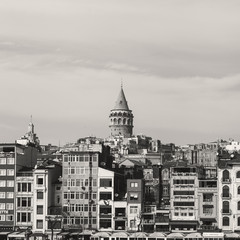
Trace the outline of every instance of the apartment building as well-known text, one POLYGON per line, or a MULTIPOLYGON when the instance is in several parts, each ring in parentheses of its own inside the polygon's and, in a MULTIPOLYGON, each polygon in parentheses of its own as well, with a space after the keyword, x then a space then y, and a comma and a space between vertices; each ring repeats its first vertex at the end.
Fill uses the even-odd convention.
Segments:
POLYGON ((56 236, 61 230, 61 216, 58 218, 56 218, 56 214, 52 211, 53 207, 55 204, 54 188, 55 184, 59 179, 62 173, 62 167, 60 163, 52 161, 47 161, 36 167, 33 171, 33 221, 32 233, 31 237, 39 240, 48 238, 49 240, 52 235, 56 236), (55 217, 55 222, 59 222, 59 224, 55 224, 55 226, 53 226, 52 222, 55 217))
POLYGON ((170 230, 173 232, 177 231, 184 232, 197 231, 198 225, 199 225, 198 220, 199 216, 198 215, 199 211, 198 194, 198 174, 199 176, 198 168, 193 166, 191 167, 171 167, 171 177, 170 184, 171 188, 170 199, 170 230))
POLYGON ((97 218, 98 212, 97 205, 98 197, 97 199, 98 189, 98 169, 100 154, 100 152, 88 151, 71 151, 63 153, 63 170, 62 179, 63 183, 62 190, 63 198, 62 196, 63 212, 63 227, 65 231, 74 232, 81 232, 86 229, 92 230, 98 228, 97 222, 97 218))
POLYGON ((218 194, 217 179, 211 179, 208 178, 204 179, 199 179, 198 197, 199 201, 199 217, 200 223, 199 230, 202 231, 213 231, 218 230, 218 200, 218 194))
POLYGON ((141 230, 142 212, 143 203, 144 199, 143 191, 144 187, 142 179, 127 179, 127 207, 128 225, 127 230, 133 231, 137 231, 141 230))
POLYGON ((99 231, 112 231, 115 229, 114 222, 115 224, 114 217, 114 209, 113 205, 114 195, 114 172, 99 167, 98 170, 98 206, 98 211, 99 213, 97 217, 98 227, 99 231))
POLYGON ((239 154, 235 153, 236 154, 229 154, 229 158, 221 159, 221 156, 220 156, 218 172, 218 187, 219 185, 218 191, 219 215, 218 220, 219 224, 219 228, 225 231, 240 231, 240 158, 239 154))
POLYGON ((0 232, 5 232, 5 238, 7 238, 7 233, 13 231, 16 225, 17 217, 16 212, 17 204, 15 196, 16 188, 16 180, 19 170, 26 166, 30 167, 34 166, 36 162, 37 150, 35 147, 27 146, 23 146, 19 144, 13 143, 2 143, 0 146, 0 232))

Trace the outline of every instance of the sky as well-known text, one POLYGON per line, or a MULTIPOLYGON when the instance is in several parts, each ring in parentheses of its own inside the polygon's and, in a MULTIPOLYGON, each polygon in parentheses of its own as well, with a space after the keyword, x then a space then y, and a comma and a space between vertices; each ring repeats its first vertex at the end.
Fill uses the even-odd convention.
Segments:
POLYGON ((122 82, 128 104, 134 115, 134 134, 143 134, 160 140, 164 143, 191 144, 232 138, 239 141, 240 117, 239 105, 240 97, 240 0, 234 0, 149 0, 90 0, 0 0, 0 82, 1 86, 0 103, 1 118, 0 123, 0 142, 12 142, 25 134, 31 117, 41 144, 63 144, 74 141, 81 137, 92 136, 107 138, 110 134, 108 118, 118 96, 122 82))

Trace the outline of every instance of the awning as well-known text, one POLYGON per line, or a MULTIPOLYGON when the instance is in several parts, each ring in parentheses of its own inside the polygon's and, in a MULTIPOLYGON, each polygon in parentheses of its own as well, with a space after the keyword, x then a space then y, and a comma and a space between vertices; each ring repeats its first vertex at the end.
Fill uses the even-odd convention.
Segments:
POLYGON ((240 235, 236 233, 232 232, 233 233, 227 233, 225 234, 225 238, 240 238, 240 235))
POLYGON ((198 223, 198 221, 186 221, 180 220, 176 220, 174 221, 170 221, 170 224, 187 225, 185 224, 190 225, 197 225, 198 223))
POLYGON ((128 238, 129 234, 126 232, 116 232, 111 235, 112 238, 116 237, 121 238, 128 238))
POLYGON ((152 238, 165 238, 165 235, 161 232, 156 232, 149 234, 149 236, 147 237, 152 238))
POLYGON ((174 233, 169 233, 171 234, 167 235, 167 238, 179 238, 177 239, 181 238, 184 238, 184 235, 181 233, 176 233, 178 232, 174 233))
POLYGON ((191 233, 185 236, 185 239, 196 238, 202 238, 202 237, 201 233, 195 232, 196 233, 191 233))
POLYGON ((130 238, 147 238, 147 234, 143 232, 136 232, 132 234, 131 233, 130 238))
POLYGON ((200 221, 207 221, 216 222, 216 218, 214 217, 212 218, 200 218, 200 221))
POLYGON ((57 235, 65 236, 71 234, 68 232, 59 232, 61 233, 57 233, 57 235))
POLYGON ((6 235, 10 233, 11 232, 0 232, 0 235, 6 235))
POLYGON ((30 235, 31 236, 35 236, 33 237, 37 236, 35 237, 41 236, 39 237, 44 236, 48 236, 48 235, 41 232, 35 232, 30 235))
POLYGON ((25 231, 21 232, 13 232, 8 235, 8 237, 13 238, 25 238, 25 231))
POLYGON ((203 232, 202 235, 204 238, 223 238, 224 237, 224 233, 222 232, 203 232))
POLYGON ((92 234, 92 238, 99 238, 97 237, 107 238, 111 236, 111 234, 107 232, 99 232, 95 233, 93 236, 92 234))

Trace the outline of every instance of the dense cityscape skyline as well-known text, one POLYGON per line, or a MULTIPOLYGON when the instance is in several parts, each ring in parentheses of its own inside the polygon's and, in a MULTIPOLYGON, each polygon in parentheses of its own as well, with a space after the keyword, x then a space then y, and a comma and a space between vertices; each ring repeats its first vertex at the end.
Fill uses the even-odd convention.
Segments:
POLYGON ((239 113, 236 109, 236 103, 240 100, 239 87, 239 57, 240 19, 239 15, 240 5, 238 1, 170 1, 154 1, 150 4, 143 1, 104 1, 82 2, 61 0, 50 2, 44 0, 40 2, 33 2, 29 0, 17 1, 2 0, 0 11, 0 64, 2 92, 0 98, 2 103, 0 107, 2 117, 0 127, 2 142, 11 142, 22 135, 31 115, 39 137, 42 143, 62 144, 73 141, 80 137, 92 135, 105 138, 109 136, 108 116, 118 93, 122 80, 129 104, 135 116, 133 134, 142 134, 160 139, 164 142, 173 142, 177 144, 199 143, 231 138, 240 140, 237 134, 239 113))

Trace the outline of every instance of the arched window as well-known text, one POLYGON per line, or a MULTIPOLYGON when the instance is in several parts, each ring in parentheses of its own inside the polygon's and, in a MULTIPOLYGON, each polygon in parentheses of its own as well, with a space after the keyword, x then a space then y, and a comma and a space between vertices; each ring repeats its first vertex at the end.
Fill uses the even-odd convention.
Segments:
POLYGON ((124 126, 126 123, 126 119, 124 117, 123 122, 124 126))
POLYGON ((236 174, 236 178, 240 178, 240 172, 239 170, 236 174))
POLYGON ((222 224, 224 226, 229 226, 229 218, 227 217, 223 217, 222 221, 223 219, 222 224))
POLYGON ((238 186, 238 194, 240 194, 240 186, 238 186))
POLYGON ((238 210, 240 210, 240 201, 238 201, 238 210))
POLYGON ((115 117, 113 121, 114 121, 114 124, 117 124, 117 119, 115 117))
POLYGON ((223 207, 222 212, 225 213, 229 213, 229 202, 227 201, 223 201, 223 207))
POLYGON ((122 113, 120 112, 119 111, 118 116, 122 116, 122 113))
POLYGON ((127 122, 128 125, 130 125, 130 119, 128 119, 127 122))
POLYGON ((222 194, 223 197, 229 197, 229 187, 225 185, 222 190, 223 193, 222 194))
POLYGON ((118 121, 118 125, 122 124, 121 123, 121 118, 119 118, 118 121))
POLYGON ((229 180, 230 179, 229 176, 229 171, 228 170, 224 170, 223 173, 223 181, 229 180))
POLYGON ((238 217, 238 226, 240 226, 240 217, 238 217))

